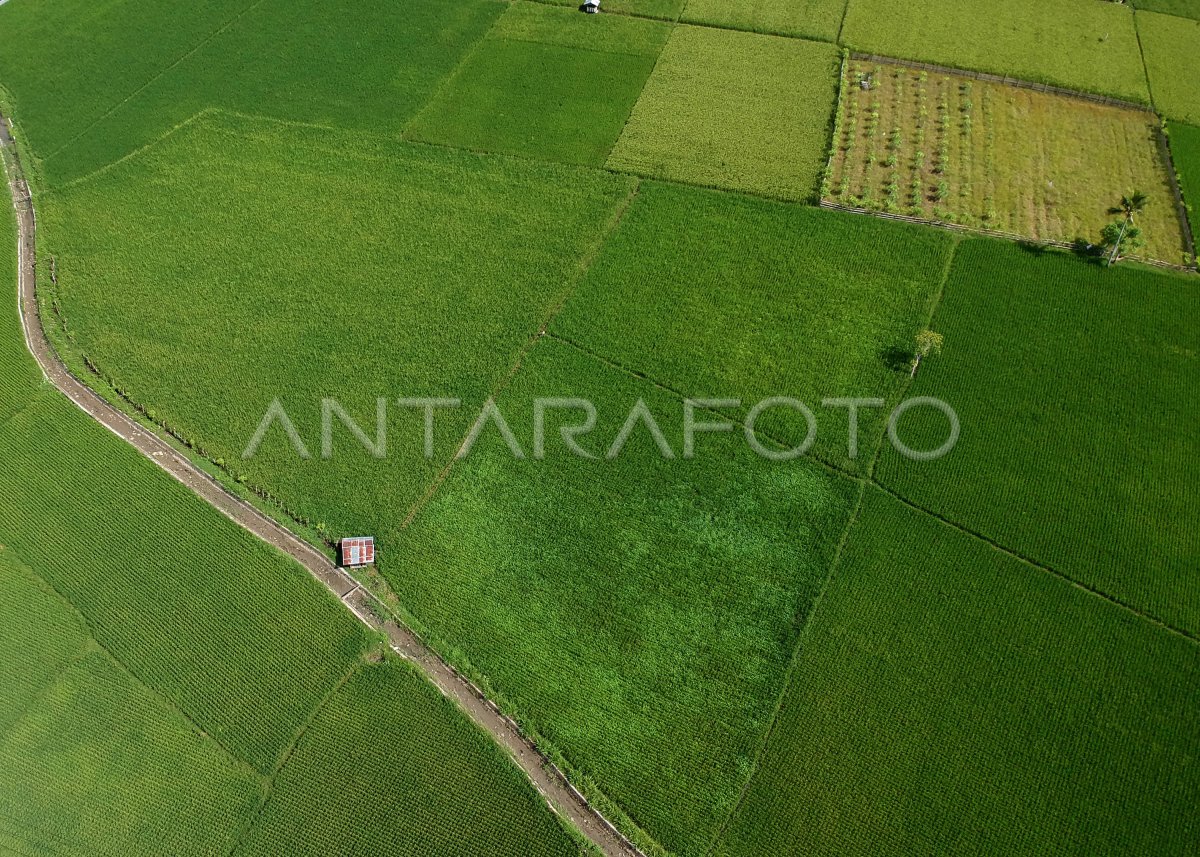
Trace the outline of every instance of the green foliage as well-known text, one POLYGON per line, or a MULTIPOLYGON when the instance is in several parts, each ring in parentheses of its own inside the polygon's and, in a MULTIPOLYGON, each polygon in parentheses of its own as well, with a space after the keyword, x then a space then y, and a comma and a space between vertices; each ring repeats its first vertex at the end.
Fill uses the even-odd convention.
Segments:
MULTIPOLYGON (((811 405, 819 426, 814 452, 852 468, 869 461, 882 427, 880 413, 866 408, 861 414, 859 462, 847 461, 847 411, 818 407, 822 398, 892 396, 900 383, 881 356, 890 349, 905 348, 925 324, 929 306, 951 253, 952 241, 945 233, 860 217, 648 182, 551 330, 615 362, 690 396, 736 397, 745 402, 737 417, 760 399, 783 394, 799 398, 811 405), (853 248, 836 254, 830 248, 853 248)), ((779 409, 765 413, 758 425, 766 434, 797 445, 808 428, 800 415, 779 409)))
MULTIPOLYGON (((916 503, 1150 615, 1194 632, 1200 628, 1200 532, 1193 524, 1197 517, 1196 495, 1186 487, 1200 480, 1200 463, 1188 425, 1197 394, 1200 335, 1192 321, 1197 285, 1190 277, 1130 268, 1104 269, 1056 252, 1036 255, 1018 246, 973 239, 960 244, 935 324, 954 346, 954 357, 924 366, 909 393, 939 397, 956 409, 963 429, 957 446, 948 456, 934 462, 910 462, 886 448, 878 466, 881 480, 916 503)), ((907 414, 898 427, 901 438, 914 449, 936 449, 947 437, 946 419, 929 408, 907 414)))
POLYGON ((1139 10, 1167 14, 1200 20, 1200 3, 1195 0, 1131 0, 1132 4, 1139 10))
POLYGON ((1197 45, 1200 41, 1200 21, 1146 12, 1138 12, 1136 19, 1156 109, 1168 118, 1200 125, 1200 65, 1196 61, 1197 45))
POLYGON ((390 658, 380 665, 362 667, 327 703, 304 734, 288 764, 277 777, 261 816, 235 855, 309 855, 352 854, 426 855, 503 854, 537 857, 577 854, 576 847, 500 747, 466 720, 459 709, 416 674, 412 665, 390 658))
POLYGON ((986 0, 850 0, 841 41, 856 50, 994 73, 1106 94, 1144 103, 1150 103, 1131 10, 1127 6, 1090 0, 1013 0, 999 5, 986 0))
POLYGON ((506 7, 492 0, 407 0, 402 5, 386 0, 357 0, 353 4, 272 0, 255 4, 209 39, 178 46, 174 29, 185 30, 213 2, 189 3, 185 12, 169 4, 130 0, 100 6, 78 0, 60 0, 14 22, 14 31, 4 26, 20 4, 0 7, 0 25, 18 51, 6 50, 0 61, 0 79, 14 93, 20 125, 45 159, 46 178, 55 184, 84 175, 150 142, 202 110, 215 107, 296 121, 393 135, 399 132, 506 7), (50 8, 69 9, 72 20, 64 33, 42 32, 50 8), (155 57, 155 68, 125 83, 126 68, 138 67, 145 57, 155 57), (104 40, 122 32, 137 45, 105 51, 104 40), (60 127, 75 112, 95 121, 94 127, 60 127), (11 75, 4 64, 11 58, 22 63, 11 75), (63 63, 56 53, 69 47, 73 57, 63 63), (43 101, 54 119, 42 120, 43 101), (172 31, 160 39, 156 29, 161 26, 172 31), (59 149, 86 128, 88 134, 59 149), (87 22, 88 28, 77 35, 78 22, 87 22), (57 69, 69 71, 59 82, 57 69))
POLYGON ((206 117, 104 174, 45 200, 45 232, 59 258, 59 291, 73 342, 129 395, 233 469, 311 521, 324 521, 333 536, 376 531, 382 520, 398 523, 445 463, 475 416, 467 408, 438 414, 436 460, 424 460, 421 410, 390 405, 387 460, 377 460, 339 426, 331 461, 320 458, 320 398, 334 396, 373 436, 377 396, 457 396, 475 408, 510 370, 519 352, 563 295, 584 253, 633 186, 628 177, 353 136, 228 117, 206 117), (301 462, 277 425, 250 461, 241 455, 274 398, 279 397, 314 456, 301 462), (339 163, 337 194, 357 201, 352 218, 331 202, 330 157, 339 163), (235 185, 240 189, 238 205, 224 208, 211 204, 235 185))
POLYGON ((1142 236, 1142 230, 1127 220, 1118 220, 1108 223, 1101 233, 1099 246, 1103 248, 1112 262, 1119 261, 1127 256, 1135 254, 1144 246, 1145 242, 1142 236))
POLYGON ((838 569, 808 627, 778 720, 740 810, 715 853, 728 856, 794 853, 821 855, 1004 854, 1189 854, 1196 840, 1193 819, 1184 809, 1200 802, 1197 735, 1190 725, 1200 668, 1194 643, 1134 617, 1120 608, 1014 559, 871 488, 838 569))
MULTIPOLYGON (((293 830, 305 835, 270 853, 573 854, 575 845, 502 751, 464 721, 458 711, 405 665, 361 669, 325 708, 317 708, 361 657, 366 633, 302 570, 237 528, 54 393, 24 391, 26 407, 0 426, 0 817, 0 851, 24 854, 133 855, 229 854, 247 829, 256 843, 293 830), (316 724, 271 788, 266 776, 315 712, 316 724), (397 810, 402 782, 419 790, 397 810), (269 787, 272 798, 260 821, 259 804, 269 787), (347 822, 336 829, 327 823, 336 814, 347 822)), ((0 322, 0 394, 15 400, 24 383, 6 389, 14 368, 30 369, 12 302, 0 322)), ((10 221, 2 252, 13 246, 10 221)))
POLYGON ((681 26, 675 29, 606 164, 611 168, 702 185, 742 190, 793 200, 812 198, 826 157, 830 119, 836 95, 838 52, 831 45, 715 29, 681 26))
POLYGON ((830 42, 836 42, 847 0, 688 0, 682 16, 685 22, 753 31, 762 33, 810 38, 830 42))
POLYGON ((227 852, 236 842, 240 822, 251 817, 260 799, 259 779, 123 671, 104 654, 95 650, 64 669, 19 722, 0 736, 0 764, 6 773, 0 780, 0 809, 3 813, 3 832, 21 844, 11 853, 119 855, 145 854, 204 855, 227 852))
POLYGON ((669 25, 616 15, 580 15, 577 11, 531 3, 518 3, 509 8, 484 40, 457 69, 451 79, 405 131, 410 138, 494 152, 505 152, 559 161, 602 165, 619 134, 670 32, 669 25))
MULTIPOLYGON (((491 426, 394 544, 399 561, 380 565, 403 605, 419 617, 441 648, 462 654, 512 704, 520 721, 567 756, 664 847, 675 853, 701 854, 731 806, 768 722, 795 640, 796 622, 806 614, 823 580, 859 487, 802 460, 779 465, 754 455, 738 432, 698 434, 694 458, 683 458, 683 400, 551 336, 540 339, 498 401, 528 458, 515 461, 491 426), (579 412, 549 413, 545 460, 532 460, 532 399, 567 394, 591 399, 598 412, 597 426, 578 442, 599 460, 575 457, 563 445, 556 427, 579 422, 579 412), (641 425, 615 460, 602 458, 637 400, 644 399, 676 456, 665 460, 641 425)), ((701 410, 699 421, 717 419, 701 410)))
POLYGON ((1170 145, 1175 166, 1178 171, 1182 191, 1194 240, 1200 240, 1200 127, 1173 122, 1170 126, 1170 145))

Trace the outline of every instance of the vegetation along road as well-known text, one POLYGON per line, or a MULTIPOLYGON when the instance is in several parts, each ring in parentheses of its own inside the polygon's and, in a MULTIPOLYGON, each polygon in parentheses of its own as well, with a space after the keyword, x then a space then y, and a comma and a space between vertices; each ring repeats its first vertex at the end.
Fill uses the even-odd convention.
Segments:
POLYGON ((35 213, 7 118, 0 114, 0 145, 18 223, 18 297, 26 343, 46 378, 85 413, 124 440, 234 522, 299 562, 366 625, 387 635, 392 650, 419 667, 427 678, 509 753, 551 807, 564 816, 606 855, 629 855, 641 852, 575 789, 561 772, 482 692, 413 634, 393 621, 378 618, 370 602, 375 598, 313 547, 241 499, 233 496, 172 446, 99 397, 67 370, 46 338, 40 323, 36 288, 35 213))

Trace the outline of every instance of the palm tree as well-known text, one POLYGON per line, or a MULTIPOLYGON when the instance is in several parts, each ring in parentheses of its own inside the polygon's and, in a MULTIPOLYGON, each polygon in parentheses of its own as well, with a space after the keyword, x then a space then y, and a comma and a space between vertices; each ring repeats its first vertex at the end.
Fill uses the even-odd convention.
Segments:
POLYGON ((1147 195, 1135 190, 1131 194, 1122 196, 1118 205, 1109 209, 1108 214, 1122 215, 1130 222, 1134 221, 1135 215, 1143 211, 1148 201, 1147 195))
MULTIPOLYGON (((1119 253, 1126 237, 1126 232, 1131 224, 1135 222, 1135 215, 1143 211, 1148 201, 1147 195, 1135 189, 1131 194, 1123 195, 1118 204, 1108 210, 1108 214, 1123 215, 1124 219, 1119 234, 1113 237, 1112 252, 1107 261, 1109 265, 1114 264, 1119 258, 1119 253)), ((1139 235, 1141 230, 1135 230, 1139 235)))

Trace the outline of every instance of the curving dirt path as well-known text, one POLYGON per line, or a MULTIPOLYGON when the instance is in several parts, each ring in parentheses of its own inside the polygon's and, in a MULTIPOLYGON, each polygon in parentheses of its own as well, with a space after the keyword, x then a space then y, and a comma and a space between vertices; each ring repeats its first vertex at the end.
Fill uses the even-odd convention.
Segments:
POLYGON ((363 623, 386 634, 394 651, 417 666, 434 685, 507 750, 554 812, 561 814, 608 857, 645 856, 575 789, 556 765, 544 756, 476 685, 453 668, 409 630, 391 621, 381 622, 370 608, 373 597, 324 555, 277 522, 230 493, 177 450, 109 404, 66 369, 45 336, 40 319, 36 290, 35 212, 7 118, 0 114, 0 146, 4 151, 8 182, 18 221, 18 285, 20 314, 27 346, 47 379, 85 413, 129 444, 239 526, 294 558, 325 586, 363 623))

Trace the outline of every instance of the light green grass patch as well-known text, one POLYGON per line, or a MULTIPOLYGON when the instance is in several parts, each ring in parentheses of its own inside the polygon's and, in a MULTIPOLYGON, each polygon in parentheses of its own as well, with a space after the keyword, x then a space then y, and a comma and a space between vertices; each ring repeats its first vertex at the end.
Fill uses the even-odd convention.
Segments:
POLYGON ((228 852, 236 842, 240 821, 249 817, 260 800, 261 783, 253 771, 226 755, 214 741, 136 682, 100 651, 94 651, 65 670, 22 719, 0 735, 0 811, 5 831, 35 853, 106 855, 146 854, 205 855, 228 852))
MULTIPOLYGON (((772 396, 798 397, 814 411, 818 426, 814 452, 853 469, 870 461, 883 427, 881 410, 864 408, 860 416, 858 459, 848 460, 848 411, 820 407, 822 399, 842 397, 892 397, 904 376, 888 366, 888 352, 907 349, 926 319, 953 245, 945 233, 855 216, 657 183, 646 183, 551 331, 693 398, 737 398, 744 404, 730 413, 742 419, 754 403, 772 396)), ((767 411, 755 427, 766 435, 797 446, 808 429, 800 414, 780 408, 767 411)))
POLYGON ((31 571, 6 547, 0 545, 0 688, 0 734, 4 733, 71 662, 83 654, 89 638, 86 626, 56 594, 38 581, 31 571))
MULTIPOLYGON (((56 184, 84 175, 152 141, 200 111, 212 107, 315 124, 393 135, 398 134, 505 8, 492 0, 465 0, 449 3, 433 0, 357 0, 351 4, 287 0, 263 0, 176 65, 134 92, 83 136, 45 163, 47 179, 56 184)), ((25 129, 25 100, 42 97, 48 80, 21 78, 10 83, 18 103, 17 122, 25 129)), ((123 23, 132 32, 151 42, 150 15, 123 23)), ((26 49, 35 68, 49 63, 44 43, 26 49)), ((75 52, 90 56, 99 49, 90 39, 72 41, 75 52)), ((193 15, 194 4, 172 17, 193 15)), ((82 92, 72 96, 81 100, 92 97, 82 92)))
POLYGON ((607 163, 610 168, 695 184, 748 191, 793 200, 812 199, 826 157, 830 121, 836 97, 838 57, 833 46, 793 39, 681 25, 675 29, 607 163))
POLYGON ((1197 60, 1198 45, 1200 45, 1200 21, 1146 12, 1137 12, 1137 25, 1145 57, 1145 63, 1156 108, 1167 117, 1200 125, 1200 64, 1197 60))
POLYGON ((993 73, 1109 95, 1141 103, 1150 103, 1131 9, 1126 5, 1092 0, 1013 0, 999 5, 986 0, 850 0, 841 36, 843 43, 854 50, 993 73))
POLYGON ((510 7, 486 38, 462 64, 430 104, 406 129, 406 137, 485 151, 510 153, 566 162, 601 165, 618 136, 670 32, 670 25, 617 15, 589 15, 537 3, 519 2, 510 7))
POLYGON ((130 395, 186 437, 332 535, 377 532, 398 523, 440 469, 473 419, 467 408, 439 414, 435 461, 423 458, 422 411, 397 405, 396 398, 430 396, 480 403, 505 375, 577 273, 579 260, 631 189, 634 179, 585 170, 226 117, 206 117, 111 171, 46 200, 45 233, 58 259, 59 295, 70 336, 63 347, 84 353, 130 395), (388 401, 387 459, 375 459, 338 423, 330 460, 320 457, 321 398, 334 397, 373 438, 378 396, 388 401), (312 457, 302 461, 277 424, 250 460, 241 456, 277 396, 294 421, 312 457), (215 206, 232 185, 239 188, 237 205, 215 206))
POLYGON ((804 37, 832 42, 836 42, 847 0, 753 0, 689 0, 682 16, 685 22, 753 31, 770 34, 804 37))
POLYGON ((1052 575, 1037 570, 871 489, 837 571, 806 632, 778 722, 736 818, 715 853, 728 856, 797 853, 820 855, 1005 854, 1189 854, 1195 842, 1194 820, 1187 810, 1200 800, 1199 740, 1190 725, 1200 664, 1195 643, 1165 631, 1052 575))
POLYGON ((766 724, 794 642, 796 623, 807 611, 822 581, 858 491, 856 484, 802 461, 775 464, 752 455, 739 434, 699 435, 695 459, 682 458, 682 400, 549 336, 538 342, 498 403, 528 457, 515 461, 490 428, 401 536, 394 550, 403 560, 382 568, 403 604, 429 628, 432 639, 480 672, 526 727, 544 738, 665 848, 678 853, 701 853, 730 807, 766 724), (548 411, 544 461, 532 459, 532 400, 538 396, 590 398, 598 412, 596 429, 578 441, 597 459, 576 458, 563 445, 557 428, 581 421, 579 412, 548 411), (602 458, 638 399, 644 399, 676 455, 663 459, 642 425, 615 460, 602 458))
POLYGON ((394 659, 358 670, 320 711, 273 784, 271 795, 253 829, 235 855, 411 854, 431 857, 468 854, 540 857, 576 855, 580 851, 502 749, 466 719, 460 709, 419 676, 410 664, 394 659))
MULTIPOLYGON (((1190 487, 1200 481, 1200 459, 1195 454, 1194 404, 1200 394, 1200 333, 1192 322, 1200 284, 1193 277, 1126 267, 1106 269, 1060 253, 1032 253, 1015 245, 979 238, 961 243, 933 327, 945 337, 943 352, 920 369, 909 395, 940 397, 957 411, 962 433, 954 451, 937 461, 909 462, 886 446, 878 467, 881 480, 916 503, 1150 615, 1193 633, 1200 627, 1200 503, 1190 487)), ((921 409, 899 422, 899 437, 915 449, 934 449, 948 437, 945 417, 933 409, 921 409)))

